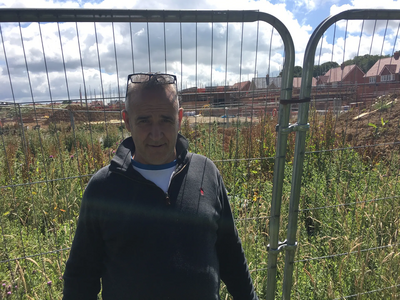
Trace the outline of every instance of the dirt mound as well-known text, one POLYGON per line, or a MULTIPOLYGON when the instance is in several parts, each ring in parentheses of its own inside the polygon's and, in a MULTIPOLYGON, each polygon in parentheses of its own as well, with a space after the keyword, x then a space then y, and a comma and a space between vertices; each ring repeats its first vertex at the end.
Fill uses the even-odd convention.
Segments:
POLYGON ((66 122, 71 122, 71 116, 70 112, 72 112, 75 122, 87 122, 89 121, 94 122, 103 121, 107 121, 120 118, 120 112, 111 111, 105 110, 101 108, 91 107, 86 108, 79 105, 68 105, 65 110, 55 110, 48 118, 45 123, 47 125, 51 123, 57 123, 61 121, 66 122))
POLYGON ((400 137, 400 97, 396 94, 377 97, 375 102, 369 107, 362 109, 355 108, 343 113, 338 117, 336 127, 336 134, 352 146, 373 146, 371 147, 360 147, 360 152, 371 152, 371 155, 376 156, 384 155, 388 156, 393 149, 400 149, 399 139, 400 137), (369 151, 365 149, 370 148, 369 151))

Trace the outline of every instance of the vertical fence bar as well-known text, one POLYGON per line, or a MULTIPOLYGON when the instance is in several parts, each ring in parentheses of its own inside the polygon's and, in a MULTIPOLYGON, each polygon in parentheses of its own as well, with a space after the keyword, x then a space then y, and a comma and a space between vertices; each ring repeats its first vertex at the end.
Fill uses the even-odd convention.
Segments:
POLYGON ((312 82, 315 54, 320 38, 329 27, 336 22, 343 19, 354 20, 372 19, 379 20, 391 20, 400 19, 400 10, 349 10, 327 18, 319 25, 313 33, 307 45, 304 57, 302 79, 299 99, 306 101, 300 105, 296 127, 298 127, 296 134, 296 142, 294 159, 290 201, 287 240, 287 244, 291 246, 286 248, 282 299, 290 299, 291 292, 296 239, 299 205, 301 182, 305 150, 306 131, 308 118, 309 102, 308 102, 311 95, 312 82))

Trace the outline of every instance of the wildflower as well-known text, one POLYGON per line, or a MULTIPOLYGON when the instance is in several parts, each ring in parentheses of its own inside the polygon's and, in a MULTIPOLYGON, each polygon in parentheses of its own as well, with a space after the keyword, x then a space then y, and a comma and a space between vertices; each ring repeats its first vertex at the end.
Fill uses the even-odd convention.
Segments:
POLYGON ((112 152, 113 154, 117 152, 115 151, 114 149, 112 152))
POLYGON ((62 275, 61 277, 60 275, 59 280, 63 280, 62 275))
POLYGON ((2 284, 3 288, 7 285, 5 283, 2 284))
POLYGON ((12 294, 11 291, 8 291, 7 293, 7 297, 8 296, 12 294))
POLYGON ((53 159, 53 155, 50 155, 49 158, 52 159, 53 159))
POLYGON ((72 155, 71 154, 70 159, 73 159, 74 157, 74 155, 72 155))
POLYGON ((49 286, 53 285, 52 284, 52 281, 48 281, 47 284, 49 286))
POLYGON ((17 285, 13 288, 18 289, 18 286, 17 285))
POLYGON ((34 270, 33 269, 32 274, 36 274, 36 272, 38 271, 34 270))

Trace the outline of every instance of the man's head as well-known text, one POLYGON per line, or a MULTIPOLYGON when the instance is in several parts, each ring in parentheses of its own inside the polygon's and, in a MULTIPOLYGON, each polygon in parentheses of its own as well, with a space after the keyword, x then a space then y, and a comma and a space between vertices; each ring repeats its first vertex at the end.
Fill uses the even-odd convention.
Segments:
POLYGON ((128 76, 127 94, 123 113, 123 117, 127 130, 131 133, 135 146, 134 159, 140 163, 158 165, 168 163, 172 161, 176 158, 176 151, 175 147, 177 138, 178 131, 180 127, 183 112, 179 105, 177 94, 176 81, 175 76, 163 74, 140 74, 128 76))

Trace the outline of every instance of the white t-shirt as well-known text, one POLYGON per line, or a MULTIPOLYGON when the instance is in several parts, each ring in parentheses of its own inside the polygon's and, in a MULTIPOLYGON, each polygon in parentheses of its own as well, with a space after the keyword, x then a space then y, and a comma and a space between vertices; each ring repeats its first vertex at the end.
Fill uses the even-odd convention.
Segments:
POLYGON ((132 159, 132 164, 134 169, 138 171, 143 177, 153 182, 158 186, 166 193, 168 189, 171 179, 176 167, 176 160, 167 164, 159 165, 152 165, 142 164, 132 159))

